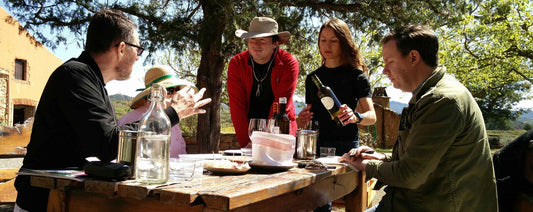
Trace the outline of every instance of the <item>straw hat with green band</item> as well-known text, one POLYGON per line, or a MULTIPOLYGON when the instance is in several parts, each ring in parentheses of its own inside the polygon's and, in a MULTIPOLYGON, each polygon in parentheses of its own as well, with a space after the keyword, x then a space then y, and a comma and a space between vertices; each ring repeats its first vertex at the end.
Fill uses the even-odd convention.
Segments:
POLYGON ((183 79, 179 79, 177 75, 173 72, 162 66, 154 66, 147 71, 145 75, 145 88, 136 89, 141 92, 134 97, 131 102, 132 102, 130 108, 134 109, 145 104, 146 98, 150 92, 150 88, 154 83, 158 83, 166 88, 177 87, 179 86, 179 89, 188 86, 192 87, 198 93, 198 89, 195 85, 188 81, 183 79))

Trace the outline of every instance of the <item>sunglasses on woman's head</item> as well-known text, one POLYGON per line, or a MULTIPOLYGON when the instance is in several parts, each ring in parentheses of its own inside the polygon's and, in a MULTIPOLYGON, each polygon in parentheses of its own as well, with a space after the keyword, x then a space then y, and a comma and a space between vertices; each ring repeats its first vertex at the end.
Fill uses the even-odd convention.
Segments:
POLYGON ((170 95, 174 93, 175 92, 179 91, 179 86, 175 87, 171 87, 166 89, 167 90, 167 94, 170 95))

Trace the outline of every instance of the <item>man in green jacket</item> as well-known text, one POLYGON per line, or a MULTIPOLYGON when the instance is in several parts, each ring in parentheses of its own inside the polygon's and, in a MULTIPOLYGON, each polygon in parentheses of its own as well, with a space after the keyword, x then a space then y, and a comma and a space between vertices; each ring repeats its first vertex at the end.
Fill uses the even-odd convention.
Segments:
POLYGON ((438 66, 438 40, 433 31, 421 25, 411 25, 387 34, 382 40, 383 49, 382 54, 385 65, 383 70, 395 87, 405 92, 412 92, 412 97, 407 108, 403 110, 400 122, 398 139, 394 146, 392 158, 379 153, 365 154, 371 148, 364 146, 352 150, 340 160, 365 171, 368 178, 375 178, 387 185, 386 194, 378 205, 367 211, 498 211, 495 177, 491 155, 482 113, 469 91, 453 77, 445 73, 447 69, 438 66), (350 153, 356 157, 347 157, 350 153))

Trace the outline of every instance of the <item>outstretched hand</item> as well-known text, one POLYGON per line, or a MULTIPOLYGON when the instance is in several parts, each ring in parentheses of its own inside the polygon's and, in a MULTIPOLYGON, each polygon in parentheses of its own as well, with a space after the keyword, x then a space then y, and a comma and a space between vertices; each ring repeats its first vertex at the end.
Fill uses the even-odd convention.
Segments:
POLYGON ((200 108, 203 106, 211 102, 211 98, 202 99, 204 93, 205 93, 206 89, 202 88, 199 92, 195 94, 195 90, 189 86, 182 89, 177 92, 172 96, 171 101, 171 105, 178 114, 181 120, 182 119, 189 116, 197 114, 202 114, 206 112, 206 110, 200 108))
POLYGON ((309 104, 299 113, 297 118, 296 119, 298 128, 300 129, 305 127, 307 123, 307 122, 311 121, 313 117, 313 113, 310 111, 311 107, 311 105, 309 104))

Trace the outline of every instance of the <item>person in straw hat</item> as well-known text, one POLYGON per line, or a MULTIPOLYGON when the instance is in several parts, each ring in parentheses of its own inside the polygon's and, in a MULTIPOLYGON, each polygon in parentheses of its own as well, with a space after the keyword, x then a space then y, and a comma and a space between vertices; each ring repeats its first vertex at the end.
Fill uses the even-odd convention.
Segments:
POLYGON ((268 118, 272 116, 272 106, 274 102, 278 102, 279 97, 287 97, 286 113, 291 121, 291 127, 290 131, 293 136, 296 132, 295 111, 293 99, 293 95, 296 88, 298 73, 298 62, 294 56, 287 52, 279 48, 279 45, 287 42, 290 38, 290 33, 286 31, 278 32, 278 24, 274 19, 267 17, 254 17, 251 23, 248 31, 242 30, 235 31, 236 36, 247 39, 248 49, 232 57, 228 67, 227 87, 230 107, 231 117, 240 146, 243 147, 247 146, 250 142, 248 135, 248 123, 251 118, 268 118))
MULTIPOLYGON (((150 92, 150 88, 154 83, 158 83, 166 88, 168 97, 185 87, 191 87, 197 92, 198 90, 196 86, 186 80, 180 79, 178 77, 175 73, 162 66, 156 66, 151 68, 146 72, 144 81, 145 83, 145 88, 137 89, 142 91, 134 97, 131 102, 130 108, 135 109, 122 116, 118 121, 119 126, 139 121, 143 114, 148 110, 150 103, 147 99, 150 92)), ((171 128, 171 134, 170 157, 178 159, 180 154, 187 154, 186 149, 186 144, 182 136, 181 130, 178 123, 171 128)), ((168 99, 164 103, 163 108, 169 103, 168 99)))

